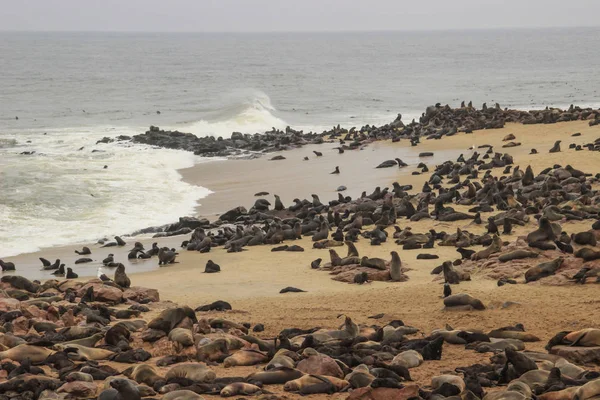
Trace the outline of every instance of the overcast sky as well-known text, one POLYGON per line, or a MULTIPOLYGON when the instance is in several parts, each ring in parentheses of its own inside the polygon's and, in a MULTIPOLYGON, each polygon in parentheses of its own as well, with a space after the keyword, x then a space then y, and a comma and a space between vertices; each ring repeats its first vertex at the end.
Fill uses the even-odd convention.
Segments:
POLYGON ((600 0, 343 0, 100 0, 0 0, 0 30, 49 31, 162 31, 189 32, 218 31, 337 31, 360 30, 425 30, 533 27, 600 26, 600 0))

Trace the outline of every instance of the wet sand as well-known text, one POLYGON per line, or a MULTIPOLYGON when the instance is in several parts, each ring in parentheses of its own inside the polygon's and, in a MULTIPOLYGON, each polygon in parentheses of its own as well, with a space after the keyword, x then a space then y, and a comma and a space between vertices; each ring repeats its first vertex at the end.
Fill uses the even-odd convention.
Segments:
MULTIPOLYGON (((458 254, 453 247, 436 247, 425 252, 439 254, 440 260, 416 260, 419 250, 403 251, 391 240, 380 246, 371 246, 363 238, 357 245, 360 254, 388 259, 390 250, 397 250, 408 269, 409 281, 401 283, 375 282, 360 286, 333 281, 327 272, 310 270, 310 262, 319 257, 328 260, 327 250, 314 250, 309 237, 294 243, 306 248, 303 253, 271 252, 272 246, 257 246, 241 253, 227 253, 219 247, 208 254, 182 251, 176 264, 158 269, 156 258, 126 266, 134 285, 159 289, 163 308, 176 303, 195 307, 217 300, 225 300, 232 304, 234 311, 226 313, 203 313, 209 316, 224 315, 237 322, 264 323, 266 330, 260 337, 271 338, 284 328, 333 327, 339 324, 338 314, 345 313, 361 324, 382 324, 395 318, 420 329, 423 335, 449 324, 456 328, 476 328, 486 330, 521 322, 528 331, 542 338, 542 342, 527 344, 527 350, 542 350, 546 341, 558 331, 591 327, 600 328, 600 313, 597 284, 556 287, 537 284, 496 286, 496 282, 474 272, 471 282, 464 282, 453 288, 455 293, 466 292, 481 299, 488 307, 486 311, 450 312, 442 310, 442 286, 429 272, 443 261, 456 259, 458 254), (202 274, 208 258, 221 265, 222 273, 202 274), (278 294, 279 290, 287 286, 299 287, 308 293, 278 294), (375 322, 367 317, 384 312, 385 317, 375 322), (139 263, 155 270, 140 273, 139 263), (516 303, 505 309, 502 304, 510 301, 516 303)), ((216 192, 201 201, 200 215, 215 214, 241 204, 249 208, 254 199, 253 192, 264 191, 280 194, 287 205, 294 196, 304 198, 316 191, 324 202, 337 196, 333 190, 339 185, 346 185, 353 197, 364 190, 370 193, 377 185, 385 186, 397 181, 420 188, 428 175, 410 176, 418 160, 405 153, 408 142, 398 144, 376 143, 364 150, 337 155, 335 149, 323 150, 324 157, 304 162, 301 157, 311 154, 308 148, 282 153, 288 160, 276 162, 265 159, 217 162, 181 171, 184 178, 191 182, 200 182, 216 192), (374 170, 377 163, 397 155, 412 166, 402 169, 374 170), (338 164, 343 173, 334 177, 328 174, 338 164)), ((469 156, 468 146, 490 144, 497 150, 512 154, 522 169, 531 164, 535 173, 554 164, 569 165, 594 174, 600 172, 600 155, 596 152, 568 150, 569 143, 584 144, 600 138, 600 127, 589 127, 585 121, 550 125, 510 125, 501 130, 483 131, 436 140, 426 140, 414 150, 438 152, 435 163, 441 162, 440 153, 469 156), (502 138, 512 132, 523 146, 502 150, 502 138), (556 140, 563 140, 561 153, 547 153, 556 140), (528 155, 533 146, 539 151, 539 155, 528 155), (582 133, 581 137, 569 137, 576 132, 582 133)), ((489 355, 463 351, 463 346, 445 345, 442 360, 428 362, 410 372, 418 384, 429 384, 432 376, 457 367, 487 360, 489 355)), ((411 223, 401 218, 399 226, 411 226, 414 232, 425 232, 432 228, 449 232, 460 226, 478 234, 484 231, 483 225, 468 226, 469 221, 449 223, 426 220, 411 223)), ((93 258, 101 260, 105 254, 114 250, 120 262, 127 256, 124 249, 98 249, 92 246, 93 258)), ((11 258, 19 268, 41 255, 51 258, 46 252, 11 258)), ((534 223, 516 228, 511 236, 503 236, 503 240, 512 240, 535 229, 534 223)), ((583 230, 590 222, 563 222, 563 229, 569 233, 583 230)), ((260 366, 232 370, 216 369, 218 376, 256 371, 260 366)), ((159 240, 160 246, 180 242, 184 237, 159 240)), ((56 256, 73 251, 69 249, 52 249, 56 256)), ((347 394, 338 394, 327 398, 345 398, 347 394)), ((346 248, 339 248, 340 254, 345 255, 346 248)), ((322 150, 336 145, 323 145, 322 150)))
POLYGON ((209 188, 214 193, 198 201, 197 215, 213 220, 220 214, 241 205, 249 209, 257 198, 253 195, 259 192, 269 192, 268 196, 262 196, 273 202, 273 194, 278 194, 285 205, 292 204, 294 198, 309 199, 311 194, 317 194, 323 203, 338 198, 336 189, 342 185, 347 187, 346 191, 340 192, 345 196, 358 197, 364 191, 371 193, 376 186, 385 187, 396 181, 403 185, 421 181, 410 175, 421 161, 431 167, 450 159, 455 159, 463 151, 457 148, 447 149, 440 151, 432 157, 418 157, 419 153, 424 151, 422 146, 412 147, 407 139, 396 143, 389 141, 374 142, 360 150, 348 150, 340 155, 337 149, 339 142, 307 146, 293 150, 267 154, 259 159, 246 160, 242 159, 221 161, 197 165, 191 168, 180 170, 183 179, 189 183, 209 188), (381 162, 399 157, 410 166, 401 168, 396 167, 375 169, 381 162), (285 156, 285 160, 273 161, 269 159, 278 155, 285 156), (340 169, 340 174, 331 174, 337 165, 340 169), (324 156, 316 157, 313 150, 321 152, 324 156), (309 161, 303 161, 304 157, 309 157, 309 161))

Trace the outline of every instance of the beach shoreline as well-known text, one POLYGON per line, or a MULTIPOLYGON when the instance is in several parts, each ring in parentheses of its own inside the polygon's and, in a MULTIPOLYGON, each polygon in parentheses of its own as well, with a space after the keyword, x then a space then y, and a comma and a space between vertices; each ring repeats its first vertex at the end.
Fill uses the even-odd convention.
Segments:
MULTIPOLYGON (((515 157, 516 162, 527 160, 534 168, 541 168, 550 162, 560 164, 564 162, 564 153, 543 154, 540 145, 548 147, 556 140, 569 138, 572 133, 581 132, 582 136, 570 139, 575 143, 582 144, 595 140, 589 134, 599 131, 597 127, 590 127, 585 120, 547 125, 543 124, 533 125, 509 124, 501 129, 476 131, 472 134, 462 133, 439 140, 423 140, 419 146, 411 147, 407 139, 396 143, 389 141, 378 141, 371 143, 362 150, 347 151, 343 154, 337 154, 336 144, 309 145, 301 148, 270 154, 257 159, 233 160, 221 160, 203 163, 179 171, 184 181, 190 184, 203 186, 214 192, 208 196, 198 200, 199 204, 193 216, 214 221, 222 213, 238 206, 249 209, 258 197, 253 196, 257 192, 266 191, 270 193, 266 198, 273 204, 273 194, 279 194, 287 207, 295 196, 301 199, 310 198, 311 193, 317 193, 324 203, 337 198, 336 186, 344 185, 349 188, 341 194, 355 198, 365 190, 368 194, 377 187, 389 187, 396 181, 403 185, 411 185, 418 191, 429 174, 412 175, 418 163, 424 162, 432 172, 435 165, 450 159, 456 159, 459 154, 471 155, 469 148, 490 144, 498 151, 507 152, 515 157), (396 157, 403 159, 410 166, 401 168, 374 169, 379 163, 396 157), (521 146, 501 149, 502 139, 509 133, 515 134, 521 146), (532 147, 540 147, 540 154, 530 157, 529 152, 532 147), (425 151, 433 152, 435 156, 419 158, 418 154, 425 151), (274 155, 283 155, 287 159, 279 161, 269 161, 274 155), (343 173, 338 175, 329 174, 338 165, 343 173), (311 152, 317 148, 324 154, 318 158, 311 152), (543 135, 544 145, 538 141, 543 135), (309 161, 301 160, 306 156, 310 157, 309 161)), ((181 242, 189 238, 189 234, 164 238, 140 237, 125 237, 129 244, 124 248, 102 248, 96 243, 85 243, 51 248, 4 259, 16 264, 26 271, 33 273, 41 264, 37 257, 58 258, 71 265, 78 257, 73 251, 85 244, 92 249, 95 262, 74 266, 82 271, 81 277, 97 276, 103 258, 114 251, 132 274, 154 272, 158 271, 155 259, 126 261, 126 253, 132 246, 133 241, 140 241, 148 248, 154 241, 179 250, 181 242)), ((573 166, 584 170, 593 165, 588 156, 590 151, 578 152, 582 157, 569 159, 573 166)), ((23 273, 34 279, 41 279, 47 275, 23 273)), ((183 257, 187 253, 181 249, 183 257)))
MULTIPOLYGON (((158 268, 156 259, 127 261, 126 255, 134 240, 127 238, 128 246, 101 249, 96 245, 90 245, 94 259, 101 259, 109 252, 114 252, 117 260, 124 263, 133 286, 159 290, 160 302, 150 304, 150 311, 145 317, 154 317, 162 310, 185 305, 193 309, 219 300, 229 302, 232 311, 196 312, 199 319, 223 318, 236 323, 264 324, 264 332, 253 334, 269 342, 284 329, 292 327, 303 329, 316 327, 338 329, 342 313, 364 328, 400 320, 405 324, 419 329, 416 338, 426 338, 430 332, 450 326, 456 329, 477 329, 485 332, 523 322, 527 333, 540 337, 539 341, 527 343, 527 350, 545 352, 544 345, 557 332, 600 327, 600 311, 596 308, 598 285, 592 280, 583 285, 536 282, 525 284, 522 273, 515 277, 518 284, 499 286, 482 267, 471 271, 471 279, 453 286, 454 293, 467 293, 483 302, 486 310, 451 311, 443 306, 443 279, 430 272, 444 261, 461 258, 455 246, 439 246, 426 250, 404 250, 391 239, 394 230, 391 226, 386 229, 391 237, 379 246, 371 246, 369 240, 361 237, 355 245, 360 255, 389 260, 391 250, 399 253, 407 279, 402 282, 374 281, 359 285, 336 281, 328 271, 311 269, 311 262, 317 258, 329 261, 328 250, 314 248, 310 237, 286 243, 301 246, 304 252, 272 252, 273 244, 249 247, 241 252, 228 253, 220 246, 207 253, 179 249, 181 242, 191 235, 143 240, 145 246, 156 240, 161 246, 178 248, 177 263, 158 268), (221 272, 213 274, 202 273, 209 259, 221 266, 221 272), (302 289, 304 293, 279 294, 280 290, 290 286, 302 289), (438 259, 419 259, 418 255, 425 252, 437 255, 438 259)), ((351 175, 354 186, 349 190, 371 192, 376 185, 387 186, 394 181, 413 185, 416 194, 433 172, 435 163, 427 162, 431 172, 415 175, 417 157, 404 169, 396 167, 381 171, 373 169, 377 163, 407 147, 408 143, 375 142, 365 149, 340 155, 322 146, 324 156, 305 162, 301 157, 311 152, 309 148, 284 153, 287 163, 262 159, 201 165, 182 171, 182 177, 192 183, 210 178, 217 182, 223 176, 223 185, 238 184, 232 192, 215 190, 213 199, 206 197, 208 214, 214 216, 232 204, 250 206, 254 197, 252 192, 263 190, 289 194, 319 185, 323 202, 331 199, 337 193, 327 190, 345 176, 329 177, 332 162, 343 170, 362 171, 366 177, 351 175), (238 177, 241 173, 259 175, 253 180, 238 177), (270 185, 255 186, 266 176, 270 185), (297 178, 277 181, 291 172, 297 178)), ((511 124, 502 129, 461 134, 439 140, 425 140, 414 149, 433 152, 436 160, 471 154, 468 147, 490 145, 497 151, 511 154, 521 170, 530 165, 536 174, 552 164, 567 165, 594 174, 598 172, 597 152, 568 150, 570 142, 582 145, 600 138, 600 129, 581 121, 548 125, 529 125, 511 124), (502 149, 507 134, 513 134, 521 146, 502 149), (548 153, 556 140, 562 140, 564 145, 560 153, 548 153), (539 151, 537 155, 528 155, 533 146, 539 151)), ((467 351, 460 345, 445 344, 441 360, 429 361, 410 371, 414 383, 422 387, 429 385, 433 377, 465 365, 489 363, 490 354, 467 351)), ((402 218, 396 224, 403 229, 410 228, 414 234, 432 230, 451 233, 459 229, 479 234, 485 233, 485 225, 474 225, 472 220, 448 222, 425 218, 415 222, 402 218)), ((14 275, 24 275, 28 266, 37 262, 37 256, 60 257, 70 265, 75 257, 72 246, 18 256, 8 259, 18 265, 14 275)), ((261 370, 260 366, 228 368, 218 365, 212 367, 219 377, 248 375, 261 370)), ((504 242, 513 242, 535 229, 535 221, 522 226, 514 225, 512 233, 500 236, 504 242)), ((561 221, 562 228, 569 233, 589 230, 590 220, 578 221, 561 221)), ((346 398, 344 393, 332 396, 314 395, 315 399, 346 398)), ((452 205, 459 211, 466 212, 471 206, 452 205)), ((345 255, 346 247, 334 247, 339 254, 345 255)), ((111 279, 115 271, 104 267, 104 271, 111 279)), ((481 212, 482 221, 495 213, 481 212)), ((301 397, 285 392, 290 400, 301 397)), ((81 273, 78 281, 84 282, 86 274, 81 273)), ((476 245, 472 250, 482 250, 483 246, 476 245)), ((275 393, 284 393, 278 386, 275 393)), ((487 146, 478 150, 484 154, 487 146)), ((206 394, 207 399, 217 398, 206 394)))

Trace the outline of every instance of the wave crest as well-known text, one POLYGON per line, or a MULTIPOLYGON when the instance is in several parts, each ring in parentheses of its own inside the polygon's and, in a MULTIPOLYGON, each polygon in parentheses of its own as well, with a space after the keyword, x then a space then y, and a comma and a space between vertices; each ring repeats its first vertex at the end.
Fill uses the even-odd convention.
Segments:
POLYGON ((261 91, 253 90, 244 90, 229 96, 225 104, 210 113, 206 118, 187 125, 181 129, 188 131, 199 136, 211 136, 229 138, 233 132, 250 133, 248 134, 261 133, 271 130, 272 128, 283 129, 289 124, 275 115, 277 111, 268 95, 261 91))

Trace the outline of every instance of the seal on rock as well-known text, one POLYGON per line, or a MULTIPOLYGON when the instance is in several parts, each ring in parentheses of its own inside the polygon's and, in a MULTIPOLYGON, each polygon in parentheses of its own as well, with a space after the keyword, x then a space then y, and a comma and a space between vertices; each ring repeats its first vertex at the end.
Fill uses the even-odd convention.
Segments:
POLYGON ((128 288, 132 285, 130 279, 125 272, 125 267, 123 264, 119 263, 119 265, 116 269, 114 277, 114 282, 118 285, 123 288, 128 288))
POLYGON ((540 264, 527 270, 525 274, 526 283, 532 282, 551 275, 554 275, 558 269, 563 265, 564 259, 563 257, 559 257, 552 261, 543 263, 540 264))

